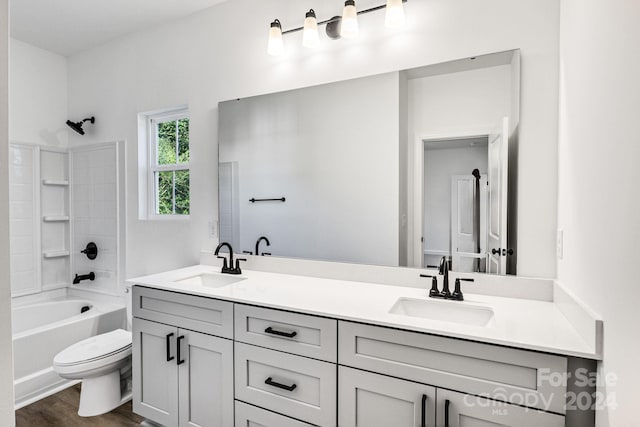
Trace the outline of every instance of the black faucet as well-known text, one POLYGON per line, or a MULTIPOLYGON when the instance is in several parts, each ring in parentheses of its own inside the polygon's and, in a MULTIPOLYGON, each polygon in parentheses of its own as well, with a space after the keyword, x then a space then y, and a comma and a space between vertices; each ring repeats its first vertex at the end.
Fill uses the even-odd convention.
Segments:
POLYGON ((443 275, 443 286, 441 294, 440 292, 440 297, 447 299, 449 299, 451 295, 449 288, 449 271, 451 267, 450 262, 447 256, 443 256, 440 262, 438 273, 439 275, 443 275))
MULTIPOLYGON (((257 241, 255 247, 255 255, 258 256, 260 255, 259 248, 261 241, 265 241, 267 246, 270 246, 270 242, 268 238, 264 236, 261 236, 257 241)), ((269 254, 267 253, 262 253, 262 256, 269 254)))
POLYGON ((218 258, 223 259, 223 265, 221 273, 228 274, 232 274, 237 275, 242 273, 240 266, 240 261, 247 261, 243 258, 236 259, 234 267, 234 255, 232 246, 226 242, 221 242, 217 247, 214 253, 218 258), (226 246, 229 250, 229 263, 227 263, 227 259, 223 256, 218 256, 220 249, 226 246))
POLYGON ((76 274, 74 280, 73 279, 73 284, 78 284, 82 281, 85 280, 89 280, 94 281, 95 279, 95 273, 93 272, 88 273, 90 274, 80 275, 76 274))

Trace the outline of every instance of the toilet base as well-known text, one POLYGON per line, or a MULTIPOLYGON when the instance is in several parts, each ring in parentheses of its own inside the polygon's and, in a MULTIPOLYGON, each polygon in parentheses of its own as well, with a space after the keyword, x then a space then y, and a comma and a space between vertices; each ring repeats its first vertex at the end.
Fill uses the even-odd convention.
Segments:
POLYGON ((100 376, 82 379, 82 385, 78 415, 82 417, 90 417, 104 414, 109 412, 131 399, 131 391, 123 393, 121 389, 121 376, 120 370, 119 370, 100 376))

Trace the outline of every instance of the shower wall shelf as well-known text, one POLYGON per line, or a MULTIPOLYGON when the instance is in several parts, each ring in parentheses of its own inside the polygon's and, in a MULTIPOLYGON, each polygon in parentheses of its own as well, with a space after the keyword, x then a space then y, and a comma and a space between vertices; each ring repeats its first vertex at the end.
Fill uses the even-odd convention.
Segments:
POLYGON ((46 222, 65 222, 69 221, 69 216, 65 215, 46 215, 48 216, 43 216, 43 221, 46 222))
POLYGON ((42 181, 42 185, 54 185, 60 187, 66 187, 69 185, 69 181, 61 179, 43 179, 42 181))
POLYGON ((52 186, 68 186, 70 181, 66 180, 59 180, 47 179, 43 179, 42 182, 43 185, 52 186))
POLYGON ((70 251, 66 250, 59 250, 55 251, 47 251, 43 252, 43 256, 45 259, 58 258, 67 257, 70 255, 70 251))

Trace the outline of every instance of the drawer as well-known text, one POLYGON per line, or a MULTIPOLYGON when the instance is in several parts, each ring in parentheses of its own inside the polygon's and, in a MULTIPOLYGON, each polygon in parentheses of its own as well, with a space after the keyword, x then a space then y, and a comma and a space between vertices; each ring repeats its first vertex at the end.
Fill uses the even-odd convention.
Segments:
POLYGON ((554 412, 564 414, 566 385, 557 380, 567 374, 567 359, 563 357, 419 333, 339 321, 339 364, 344 365, 446 388, 554 412))
POLYGON ((245 344, 235 343, 235 398, 306 422, 321 426, 333 426, 336 422, 337 365, 333 364, 245 344))
POLYGON ((311 425, 264 409, 239 401, 235 401, 235 427, 311 427, 311 425))
POLYGON ((250 306, 235 304, 235 339, 238 341, 332 362, 337 362, 337 320, 250 306))
POLYGON ((233 339, 233 303, 207 298, 173 292, 138 286, 133 286, 132 302, 133 316, 139 318, 158 322, 217 336, 233 339))

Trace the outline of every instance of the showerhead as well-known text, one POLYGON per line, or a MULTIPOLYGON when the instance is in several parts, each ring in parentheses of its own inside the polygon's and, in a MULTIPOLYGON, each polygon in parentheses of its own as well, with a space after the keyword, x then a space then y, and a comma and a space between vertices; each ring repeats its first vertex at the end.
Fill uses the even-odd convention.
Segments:
POLYGON ((82 127, 84 122, 88 121, 93 124, 94 122, 95 124, 95 117, 91 116, 93 117, 83 119, 82 121, 78 122, 72 122, 71 120, 67 120, 66 124, 72 129, 81 135, 84 135, 85 133, 82 127))
POLYGON ((480 179, 480 173, 478 169, 474 169, 472 172, 472 174, 476 179, 480 179))

